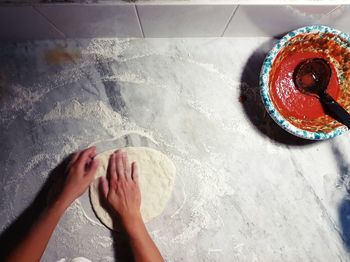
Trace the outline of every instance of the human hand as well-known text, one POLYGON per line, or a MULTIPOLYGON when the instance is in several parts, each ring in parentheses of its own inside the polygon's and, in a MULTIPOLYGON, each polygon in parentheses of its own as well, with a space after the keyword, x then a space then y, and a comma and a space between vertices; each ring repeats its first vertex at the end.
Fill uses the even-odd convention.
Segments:
POLYGON ((93 159, 96 155, 96 147, 91 147, 84 150, 76 152, 73 156, 67 168, 68 172, 63 188, 62 192, 60 196, 68 206, 77 198, 83 194, 86 190, 92 181, 96 172, 98 165, 98 160, 93 159))
POLYGON ((110 156, 107 173, 107 177, 100 177, 100 184, 105 198, 110 206, 119 216, 125 228, 128 229, 128 226, 133 223, 142 221, 140 210, 141 200, 141 196, 138 179, 138 171, 136 162, 134 162, 130 165, 128 160, 127 153, 118 150, 110 156))

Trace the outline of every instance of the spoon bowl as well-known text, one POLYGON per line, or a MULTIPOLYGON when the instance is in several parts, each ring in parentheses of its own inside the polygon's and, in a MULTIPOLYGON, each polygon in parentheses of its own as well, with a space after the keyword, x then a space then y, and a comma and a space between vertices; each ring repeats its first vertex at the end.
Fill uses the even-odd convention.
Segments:
POLYGON ((327 61, 321 58, 314 58, 310 59, 307 59, 301 62, 296 68, 293 74, 293 79, 295 84, 299 91, 305 94, 317 97, 321 103, 324 108, 325 112, 340 122, 345 125, 350 129, 350 114, 330 96, 327 92, 328 85, 332 74, 331 68, 327 61))
POLYGON ((315 96, 319 98, 326 92, 331 76, 332 72, 330 66, 327 61, 321 58, 314 58, 312 59, 307 59, 300 63, 294 72, 294 81, 296 86, 302 93, 315 96))

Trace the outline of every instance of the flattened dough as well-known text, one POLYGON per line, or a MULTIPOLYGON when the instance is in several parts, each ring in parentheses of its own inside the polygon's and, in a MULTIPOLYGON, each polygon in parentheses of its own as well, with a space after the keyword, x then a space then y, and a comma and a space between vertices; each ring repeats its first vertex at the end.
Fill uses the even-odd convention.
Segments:
MULTIPOLYGON (((174 164, 166 155, 154 149, 143 147, 127 147, 121 149, 126 152, 127 152, 130 163, 136 161, 139 168, 139 179, 141 195, 141 213, 145 222, 147 222, 161 214, 165 208, 172 192, 176 171, 174 164)), ((104 225, 113 230, 117 230, 117 226, 113 226, 113 222, 111 217, 101 204, 101 199, 100 198, 98 178, 106 175, 109 157, 116 150, 110 150, 99 154, 96 157, 100 162, 97 172, 95 181, 90 185, 90 197, 92 206, 98 218, 104 225)))

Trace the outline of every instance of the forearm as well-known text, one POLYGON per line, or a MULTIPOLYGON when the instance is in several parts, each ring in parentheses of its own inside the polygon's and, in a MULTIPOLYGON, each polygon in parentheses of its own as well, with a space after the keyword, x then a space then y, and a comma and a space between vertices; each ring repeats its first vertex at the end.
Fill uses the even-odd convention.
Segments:
POLYGON ((136 262, 162 262, 164 261, 158 249, 153 241, 150 236, 141 218, 135 221, 126 225, 125 228, 128 235, 130 241, 130 245, 133 252, 134 258, 136 262))
POLYGON ((17 248, 11 253, 7 260, 9 262, 14 262, 23 261, 30 262, 39 261, 55 228, 61 217, 64 213, 65 209, 69 206, 69 202, 63 198, 59 198, 56 202, 49 206, 29 232, 24 238, 17 248))

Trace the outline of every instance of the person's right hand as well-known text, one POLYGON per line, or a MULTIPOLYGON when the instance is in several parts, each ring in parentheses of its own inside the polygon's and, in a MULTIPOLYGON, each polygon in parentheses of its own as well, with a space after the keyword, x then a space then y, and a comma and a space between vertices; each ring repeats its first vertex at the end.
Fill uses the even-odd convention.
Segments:
POLYGON ((136 162, 134 162, 130 165, 126 153, 119 150, 110 156, 107 174, 107 178, 103 176, 100 181, 104 196, 110 206, 119 216, 123 226, 128 236, 133 253, 134 261, 138 262, 141 261, 164 262, 164 261, 158 249, 148 233, 140 212, 141 196, 138 179, 138 172, 136 162))
POLYGON ((126 152, 118 150, 110 156, 107 173, 107 177, 101 177, 100 181, 104 196, 111 207, 119 216, 126 228, 129 223, 142 220, 141 213, 140 214, 141 197, 138 179, 138 171, 136 162, 134 162, 130 165, 126 152))

